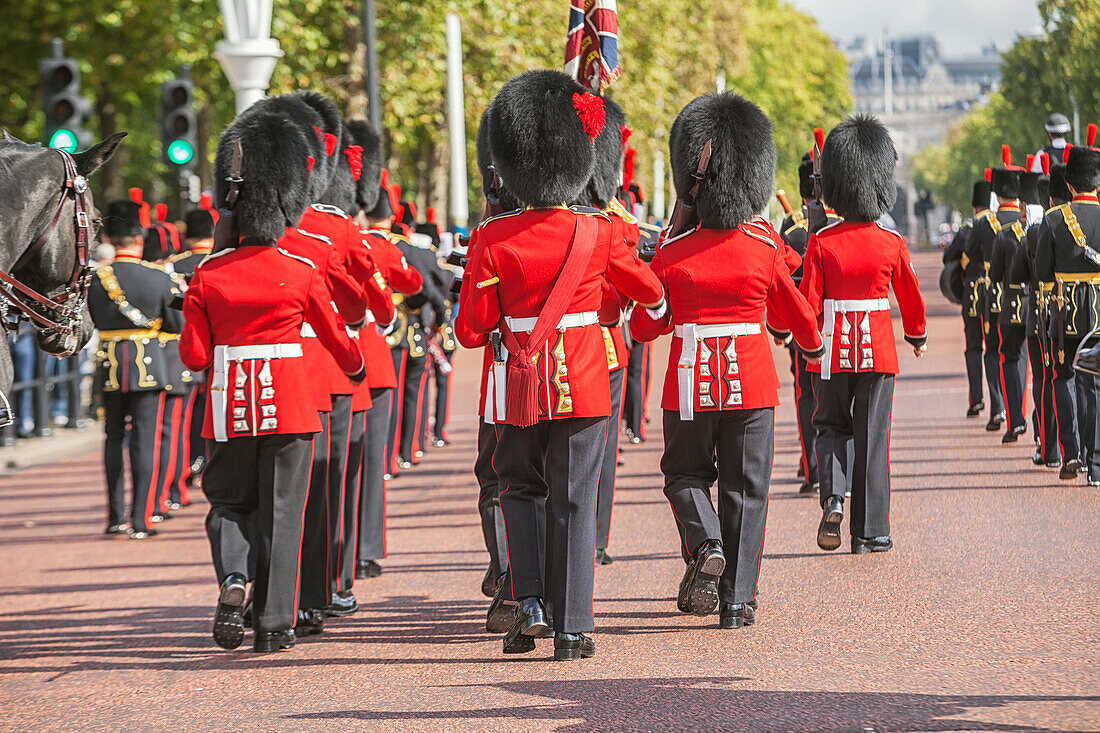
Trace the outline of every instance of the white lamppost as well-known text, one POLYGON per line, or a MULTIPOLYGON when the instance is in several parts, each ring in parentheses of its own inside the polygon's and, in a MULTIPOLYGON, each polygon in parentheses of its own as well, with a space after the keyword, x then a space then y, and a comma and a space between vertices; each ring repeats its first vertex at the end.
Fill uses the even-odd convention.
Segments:
POLYGON ((447 71, 448 123, 450 150, 450 220, 454 226, 465 229, 469 220, 466 157, 466 144, 462 66, 461 30, 459 17, 454 13, 449 13, 446 18, 446 33, 448 50, 447 71))
POLYGON ((279 47, 278 41, 270 37, 273 0, 220 0, 224 21, 226 39, 217 44, 214 56, 220 63, 236 95, 236 109, 238 115, 264 96, 277 61, 283 54, 279 47))

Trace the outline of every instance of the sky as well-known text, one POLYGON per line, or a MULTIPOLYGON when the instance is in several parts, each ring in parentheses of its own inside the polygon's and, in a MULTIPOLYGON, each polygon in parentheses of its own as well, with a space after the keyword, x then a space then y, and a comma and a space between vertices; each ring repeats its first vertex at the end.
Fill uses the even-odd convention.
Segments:
POLYGON ((1035 0, 788 0, 795 7, 817 18, 820 26, 830 36, 846 41, 858 35, 880 38, 884 24, 888 25, 892 36, 932 34, 938 38, 942 50, 946 56, 975 54, 992 41, 1002 50, 1007 49, 1018 34, 1040 30, 1041 24, 1035 0))

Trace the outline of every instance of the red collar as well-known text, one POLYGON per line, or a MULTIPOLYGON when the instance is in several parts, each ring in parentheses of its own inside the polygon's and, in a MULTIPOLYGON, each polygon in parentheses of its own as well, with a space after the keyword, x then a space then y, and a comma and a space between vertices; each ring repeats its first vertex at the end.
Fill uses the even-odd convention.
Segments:
POLYGON ((1019 212, 1021 207, 1017 204, 1007 203, 999 206, 998 211, 1007 210, 1015 211, 1019 212))
POLYGON ((192 247, 189 251, 196 254, 210 254, 212 251, 213 245, 203 245, 205 246, 192 247))
POLYGON ((1086 193, 1084 194, 1078 194, 1071 200, 1076 203, 1079 202, 1096 204, 1100 203, 1100 199, 1096 193, 1086 193))
POLYGON ((120 252, 116 253, 115 260, 118 261, 123 261, 140 262, 143 260, 140 256, 127 252, 120 252))

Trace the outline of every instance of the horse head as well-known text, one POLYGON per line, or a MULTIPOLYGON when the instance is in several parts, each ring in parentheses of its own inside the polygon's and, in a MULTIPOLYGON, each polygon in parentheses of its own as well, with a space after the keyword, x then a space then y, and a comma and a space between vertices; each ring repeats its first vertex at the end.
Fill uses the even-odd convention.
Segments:
MULTIPOLYGON (((22 143, 4 130, 0 146, 0 271, 9 273, 29 288, 51 298, 64 294, 80 265, 77 259, 77 204, 74 196, 62 196, 67 177, 66 161, 58 152, 22 143), (47 230, 48 236, 30 259, 20 265, 17 273, 10 270, 47 230), (50 229, 56 213, 57 223, 50 229)), ((85 298, 70 294, 71 315, 70 332, 46 328, 35 322, 37 344, 44 352, 59 357, 72 356, 90 340, 93 327, 85 298)), ((126 133, 116 133, 85 151, 72 156, 78 176, 87 179, 115 153, 126 133)), ((94 249, 99 216, 89 189, 84 197, 86 213, 91 227, 88 238, 89 254, 94 249)))

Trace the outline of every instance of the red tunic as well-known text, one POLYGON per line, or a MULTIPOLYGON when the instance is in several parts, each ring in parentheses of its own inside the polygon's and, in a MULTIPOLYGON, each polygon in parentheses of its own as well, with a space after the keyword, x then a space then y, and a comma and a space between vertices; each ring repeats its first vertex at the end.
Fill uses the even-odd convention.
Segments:
MULTIPOLYGON (((463 284, 458 319, 466 322, 456 327, 456 332, 488 333, 497 328, 503 317, 537 318, 559 276, 569 250, 578 216, 592 216, 597 224, 595 245, 578 289, 566 311, 570 314, 595 314, 601 306, 605 279, 626 296, 644 304, 657 304, 664 293, 654 274, 626 246, 614 246, 615 228, 607 215, 593 210, 559 208, 538 209, 531 208, 488 219, 474 230, 469 248, 472 256, 463 284)), ((608 416, 611 410, 606 347, 600 326, 594 317, 589 324, 554 332, 538 356, 540 419, 608 416)), ((528 335, 523 329, 515 329, 518 342, 524 344, 528 335)))
MULTIPOLYGON (((846 313, 837 308, 831 325, 823 323, 827 300, 842 301, 886 300, 892 285, 901 313, 906 340, 918 347, 926 341, 925 305, 904 239, 899 233, 873 223, 855 223, 841 221, 826 227, 810 237, 805 258, 801 290, 815 311, 823 331, 833 333, 831 372, 867 371, 897 374, 898 364, 893 327, 889 309, 867 310, 852 309, 846 313)), ((821 372, 821 366, 810 364, 810 371, 821 372)))
MULTIPOLYGON (((697 329, 693 372, 694 411, 767 408, 777 406, 779 386, 767 333, 761 325, 767 315, 768 329, 778 334, 791 330, 798 345, 812 357, 823 351, 813 311, 790 278, 789 259, 779 236, 765 220, 757 219, 730 230, 700 229, 662 245, 650 266, 668 290, 668 310, 658 318, 646 308, 635 308, 629 321, 633 337, 641 341, 652 341, 687 324, 743 324, 744 335, 705 336, 706 330, 697 329)), ((679 334, 673 337, 665 378, 662 409, 680 411, 679 384, 684 341, 679 334)))
MULTIPOLYGON (((362 359, 332 309, 329 291, 318 268, 311 262, 274 246, 244 246, 210 255, 197 268, 184 299, 185 326, 180 341, 180 356, 193 372, 213 367, 216 346, 300 344, 302 324, 308 322, 317 334, 316 340, 335 357, 344 373, 355 374, 363 368, 362 359)), ((303 357, 231 361, 227 374, 227 434, 230 438, 254 435, 308 433, 321 430, 311 385, 314 381, 311 364, 303 357)), ((211 400, 208 389, 203 436, 214 439, 211 400)), ((292 239, 292 229, 280 242, 292 239)))

